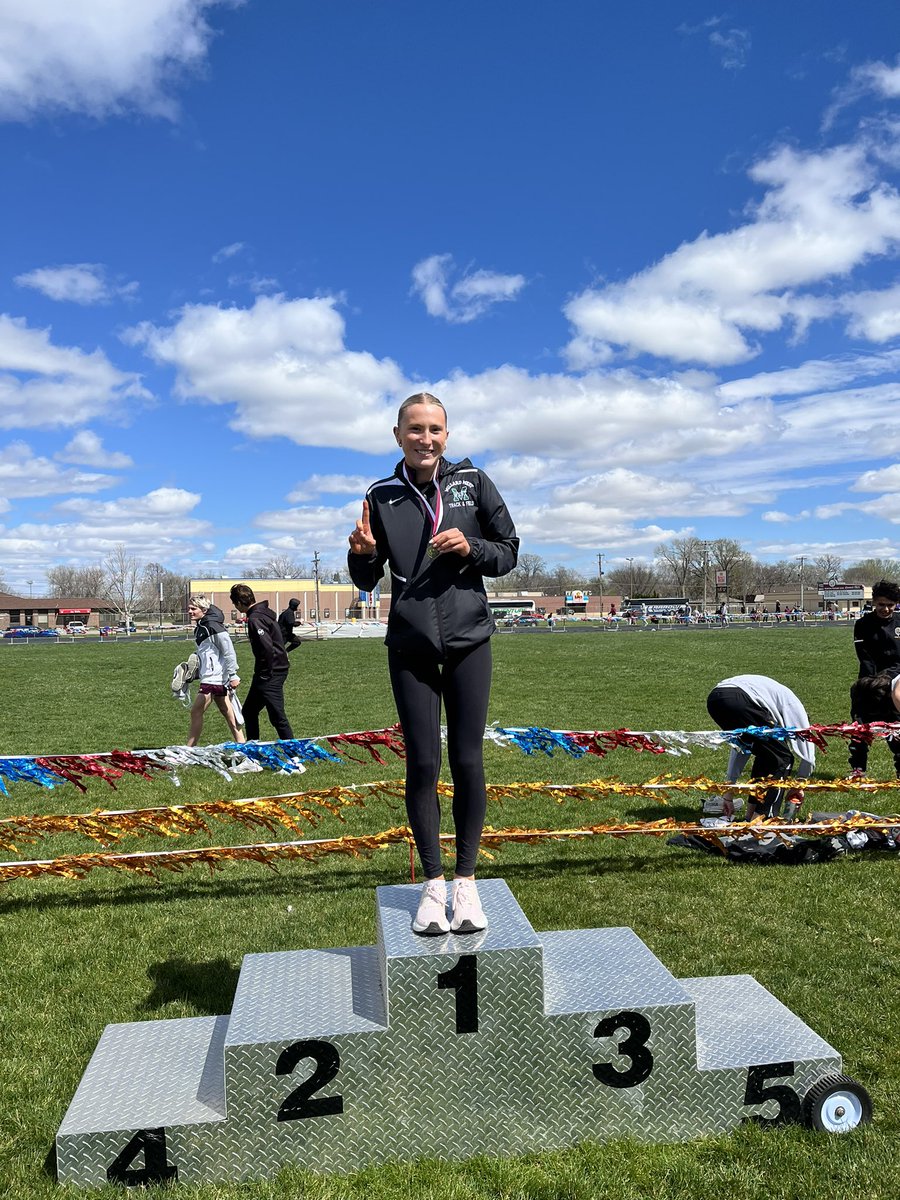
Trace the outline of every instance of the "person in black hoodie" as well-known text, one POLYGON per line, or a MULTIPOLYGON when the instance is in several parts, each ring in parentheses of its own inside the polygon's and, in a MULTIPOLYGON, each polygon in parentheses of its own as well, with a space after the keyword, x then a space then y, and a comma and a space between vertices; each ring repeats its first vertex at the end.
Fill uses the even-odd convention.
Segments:
MULTIPOLYGON (((854 645, 859 662, 858 681, 890 671, 900 674, 900 615, 896 610, 900 597, 900 587, 891 581, 881 580, 872 586, 872 610, 861 615, 854 625, 854 645)), ((869 746, 863 739, 852 739, 849 744, 850 778, 861 778, 866 774, 869 746)), ((887 738, 887 744, 893 755, 896 773, 900 779, 900 738, 887 738)), ((855 688, 851 688, 851 716, 854 721, 871 720, 858 711, 853 700, 855 688)))
POLYGON ((288 653, 302 644, 301 640, 293 633, 296 625, 296 611, 300 603, 299 599, 293 598, 289 600, 287 608, 282 611, 278 618, 278 624, 281 631, 285 648, 288 653))
POLYGON ((254 659, 254 671, 249 690, 243 705, 246 736, 250 740, 260 740, 259 715, 264 706, 279 739, 293 739, 293 731, 284 710, 284 686, 289 670, 289 664, 280 629, 274 614, 266 601, 257 602, 254 593, 247 585, 237 584, 230 589, 230 597, 235 607, 247 616, 247 628, 254 659))
POLYGON ((468 933, 484 929, 487 923, 474 882, 474 871, 486 806, 483 745, 491 678, 490 638, 496 628, 486 598, 483 577, 505 575, 516 566, 519 542, 507 508, 492 481, 467 459, 452 464, 443 457, 448 435, 445 407, 436 397, 422 392, 402 402, 394 434, 404 456, 392 475, 371 485, 349 543, 348 566, 353 583, 362 590, 373 591, 388 563, 393 581, 386 642, 391 683, 406 746, 406 800, 408 816, 427 880, 411 928, 419 934, 468 933), (447 725, 448 758, 454 785, 453 811, 457 860, 451 895, 452 918, 447 920, 447 894, 440 853, 440 808, 436 790, 441 766, 441 702, 447 725))

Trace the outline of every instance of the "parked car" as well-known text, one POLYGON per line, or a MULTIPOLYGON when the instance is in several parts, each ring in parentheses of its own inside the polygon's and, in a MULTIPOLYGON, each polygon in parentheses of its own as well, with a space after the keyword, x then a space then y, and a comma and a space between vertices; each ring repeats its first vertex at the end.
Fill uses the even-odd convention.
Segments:
POLYGON ((539 618, 534 615, 520 615, 517 620, 517 624, 523 626, 535 626, 539 624, 539 618))
POLYGON ((127 622, 121 621, 116 627, 116 633, 132 633, 136 632, 136 625, 132 622, 127 622))
POLYGON ((83 621, 71 621, 66 627, 66 632, 73 635, 86 634, 87 630, 87 627, 83 621))
POLYGON ((30 639, 44 637, 54 637, 59 635, 57 629, 43 629, 33 626, 18 626, 12 627, 3 634, 3 637, 7 639, 30 639))

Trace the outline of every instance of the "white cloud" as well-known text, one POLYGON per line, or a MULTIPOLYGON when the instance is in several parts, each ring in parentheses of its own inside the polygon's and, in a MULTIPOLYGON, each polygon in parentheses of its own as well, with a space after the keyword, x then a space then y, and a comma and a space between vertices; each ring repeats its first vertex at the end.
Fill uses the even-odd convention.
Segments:
POLYGON ((321 495, 350 495, 362 497, 365 493, 373 480, 364 476, 333 475, 321 475, 315 474, 297 485, 285 498, 291 503, 301 503, 315 498, 321 495))
POLYGON ((900 349, 882 354, 864 355, 847 355, 830 359, 810 360, 798 367, 763 373, 721 384, 717 390, 718 396, 727 401, 800 394, 837 388, 864 378, 896 372, 900 366, 900 349))
POLYGON ((86 306, 109 303, 115 298, 132 299, 140 285, 136 282, 121 284, 110 279, 103 264, 80 263, 53 267, 38 268, 15 277, 15 283, 20 286, 32 288, 57 301, 69 301, 86 306))
POLYGON ((532 491, 569 477, 570 469, 563 460, 535 455, 512 455, 500 458, 491 458, 486 465, 486 471, 503 494, 515 492, 519 493, 532 491))
POLYGON ((553 500, 560 504, 591 503, 597 512, 610 511, 632 519, 653 516, 663 511, 668 515, 707 515, 734 516, 746 514, 748 506, 745 500, 738 500, 732 495, 707 487, 698 486, 695 480, 667 473, 664 477, 622 468, 614 468, 607 471, 578 478, 553 490, 553 500))
POLYGON ((791 514, 778 510, 770 510, 762 513, 760 518, 764 521, 777 524, 784 524, 809 518, 810 514, 809 510, 804 510, 795 514, 791 514))
POLYGON ((837 88, 823 118, 823 129, 830 129, 840 111, 868 95, 873 95, 885 100, 897 99, 900 95, 900 55, 893 67, 879 60, 858 65, 851 72, 849 80, 837 88))
POLYGON ((751 46, 751 37, 748 30, 728 25, 729 18, 723 14, 709 18, 693 26, 685 23, 678 27, 677 32, 687 36, 706 35, 710 47, 718 57, 723 68, 730 70, 740 70, 745 66, 751 46))
MULTIPOLYGON (((161 487, 139 497, 125 497, 110 501, 102 502, 76 498, 61 502, 55 506, 58 511, 68 514, 76 514, 96 523, 118 523, 144 519, 149 521, 170 520, 182 520, 200 503, 201 495, 178 488, 161 487)), ((207 522, 194 522, 205 526, 207 522)))
POLYGON ((900 493, 900 463, 895 463, 881 469, 868 471, 862 474, 851 487, 853 491, 876 492, 886 491, 900 493))
POLYGON ((69 469, 62 469, 46 457, 37 456, 27 444, 21 441, 14 441, 0 449, 0 495, 6 498, 40 497, 77 492, 95 492, 114 485, 118 480, 113 476, 105 473, 92 473, 69 469))
MULTIPOLYGON (((793 393, 815 381, 852 383, 855 370, 864 378, 895 374, 898 358, 893 352, 828 364, 807 364, 793 377, 777 374, 730 382, 718 390, 710 374, 683 371, 680 376, 648 378, 626 369, 535 375, 511 365, 424 383, 449 406, 449 456, 488 455, 488 467, 503 488, 550 487, 596 473, 598 463, 662 478, 663 493, 674 479, 692 479, 698 486, 681 511, 693 514, 745 511, 749 504, 777 510, 777 491, 797 487, 797 472, 817 467, 833 485, 835 473, 846 474, 849 463, 871 460, 873 445, 884 455, 900 444, 900 383, 890 382, 776 400, 770 394, 793 393)), ((398 400, 423 384, 412 385, 393 362, 346 349, 344 322, 333 298, 289 299, 280 296, 260 298, 249 308, 188 305, 168 328, 144 323, 127 334, 159 363, 175 368, 177 394, 232 407, 232 426, 252 438, 286 437, 302 445, 334 447, 379 454, 394 450, 391 434, 398 400)), ((303 503, 326 491, 317 480, 298 484, 288 504, 303 503)), ((333 494, 358 495, 373 476, 355 479, 333 494)))
POLYGON ((245 248, 245 242, 234 242, 222 247, 211 256, 214 263, 220 263, 233 257, 245 248))
POLYGON ((303 506, 286 509, 263 512, 255 517, 253 523, 258 527, 288 534, 289 544, 285 543, 283 547, 292 549, 308 545, 313 546, 317 543, 310 538, 329 539, 331 544, 345 545, 359 515, 359 504, 355 501, 342 507, 318 506, 303 506))
POLYGON ((261 543, 250 542, 227 548, 222 556, 223 562, 245 565, 254 564, 256 560, 266 559, 271 553, 269 547, 261 543))
POLYGON ((0 429, 51 428, 79 425, 131 401, 148 399, 149 395, 141 385, 139 375, 118 371, 99 349, 89 353, 76 348, 56 346, 51 341, 49 329, 33 329, 22 319, 0 313, 0 429))
POLYGON ((212 33, 203 14, 220 2, 237 3, 241 0, 75 0, 0 0, 0 118, 23 121, 45 112, 82 112, 98 118, 134 109, 172 119, 178 111, 172 93, 182 75, 203 65, 212 33))
POLYGON ((714 29, 709 36, 710 45, 719 55, 721 64, 725 69, 738 71, 745 67, 751 46, 751 38, 749 32, 745 29, 734 27, 714 29))
POLYGON ((210 522, 189 516, 200 500, 199 495, 174 488, 159 488, 145 495, 105 502, 76 498, 56 504, 56 510, 69 519, 56 522, 24 522, 14 527, 0 527, 0 558, 9 577, 21 577, 23 571, 35 571, 35 562, 44 565, 62 561, 75 564, 99 562, 121 542, 141 561, 161 561, 173 569, 189 565, 196 553, 197 541, 209 535, 212 530, 210 522))
POLYGON ((133 459, 126 454, 105 449, 99 436, 91 430, 82 430, 77 433, 60 452, 55 455, 57 460, 87 466, 103 467, 109 469, 123 469, 133 466, 133 459))
POLYGON ((888 288, 855 293, 845 296, 841 302, 841 309, 850 315, 847 328, 851 336, 879 343, 894 339, 900 332, 900 285, 888 288))
POLYGON ((595 550, 599 544, 613 553, 617 549, 644 547, 650 550, 660 543, 674 537, 687 536, 693 531, 689 528, 665 527, 654 523, 644 526, 635 526, 625 513, 617 520, 612 513, 600 511, 592 504, 579 502, 563 505, 518 506, 515 511, 517 532, 528 546, 557 545, 562 544, 582 550, 595 550))
POLYGON ((450 287, 449 278, 456 268, 450 254, 436 254, 422 260, 412 270, 413 293, 419 295, 430 315, 442 318, 452 323, 468 323, 482 315, 499 302, 514 300, 525 285, 525 277, 521 275, 507 275, 480 269, 466 273, 450 287))
POLYGON ((900 543, 895 543, 885 539, 779 543, 759 545, 754 549, 758 555, 767 558, 794 558, 803 555, 808 562, 818 557, 829 555, 840 557, 846 562, 869 558, 886 558, 895 557, 900 549, 900 543))
POLYGON ((574 329, 568 350, 570 364, 580 369, 608 361, 616 348, 631 356, 644 353, 678 362, 695 361, 712 367, 745 361, 760 351, 754 337, 779 330, 790 321, 801 334, 811 320, 832 316, 840 307, 833 297, 820 297, 801 289, 841 277, 874 256, 892 253, 900 243, 900 195, 878 179, 862 145, 845 145, 816 154, 782 148, 750 169, 751 178, 768 189, 746 223, 728 232, 712 235, 705 232, 627 281, 589 289, 571 300, 564 310, 574 329))
POLYGON ((158 327, 146 322, 126 332, 126 341, 143 346, 153 360, 177 370, 176 393, 185 398, 203 398, 213 403, 233 405, 236 411, 232 427, 251 437, 284 436, 300 444, 343 447, 378 453, 388 450, 392 443, 391 429, 397 404, 411 390, 396 363, 344 347, 344 323, 335 298, 289 299, 282 296, 260 296, 250 308, 185 305, 172 327, 158 327))

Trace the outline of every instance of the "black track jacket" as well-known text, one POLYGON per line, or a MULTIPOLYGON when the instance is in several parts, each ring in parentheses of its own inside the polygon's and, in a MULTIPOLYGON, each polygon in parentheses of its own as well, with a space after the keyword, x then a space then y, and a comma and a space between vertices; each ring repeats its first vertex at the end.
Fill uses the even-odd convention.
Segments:
MULTIPOLYGON (((467 459, 454 463, 441 459, 437 476, 444 508, 439 531, 454 527, 464 532, 472 551, 467 559, 450 552, 431 560, 425 551, 433 534, 431 520, 401 472, 402 460, 391 477, 374 482, 367 494, 372 534, 377 546, 371 558, 348 553, 348 568, 353 583, 362 590, 372 591, 382 576, 384 564, 388 561, 393 581, 386 646, 403 653, 419 653, 442 660, 448 652, 472 647, 486 641, 496 629, 486 598, 483 576, 502 576, 516 567, 519 540, 505 504, 491 479, 467 459)), ((422 491, 431 503, 433 485, 427 485, 422 491)))
POLYGON ((289 664, 280 629, 274 613, 266 601, 260 601, 251 606, 247 613, 247 630, 251 647, 254 657, 254 678, 264 680, 278 674, 285 673, 289 670, 289 664))
POLYGON ((900 667, 900 614, 895 614, 884 621, 872 610, 858 619, 854 626, 854 645, 860 663, 859 676, 861 678, 877 674, 884 670, 900 667))

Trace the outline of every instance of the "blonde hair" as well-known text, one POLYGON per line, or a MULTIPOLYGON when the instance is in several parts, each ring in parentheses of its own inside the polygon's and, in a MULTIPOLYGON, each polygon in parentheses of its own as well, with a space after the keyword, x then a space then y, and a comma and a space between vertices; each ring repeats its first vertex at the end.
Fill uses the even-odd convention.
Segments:
POLYGON ((198 608, 205 612, 209 609, 211 602, 208 596, 200 593, 199 595, 191 596, 189 602, 190 605, 198 608))
POLYGON ((402 422, 403 414, 409 408, 415 405, 422 404, 428 404, 438 406, 444 411, 445 417, 445 425, 447 422, 447 414, 445 406, 438 398, 431 394, 425 392, 412 395, 403 401, 398 411, 397 423, 398 429, 402 422))

